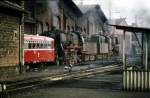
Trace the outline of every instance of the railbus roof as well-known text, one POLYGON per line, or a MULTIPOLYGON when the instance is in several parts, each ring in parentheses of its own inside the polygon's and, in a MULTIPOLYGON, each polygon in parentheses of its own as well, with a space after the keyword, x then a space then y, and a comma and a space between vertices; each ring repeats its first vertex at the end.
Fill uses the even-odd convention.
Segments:
POLYGON ((50 37, 43 36, 35 35, 30 35, 24 34, 24 39, 26 40, 30 40, 43 41, 53 41, 54 39, 50 37))

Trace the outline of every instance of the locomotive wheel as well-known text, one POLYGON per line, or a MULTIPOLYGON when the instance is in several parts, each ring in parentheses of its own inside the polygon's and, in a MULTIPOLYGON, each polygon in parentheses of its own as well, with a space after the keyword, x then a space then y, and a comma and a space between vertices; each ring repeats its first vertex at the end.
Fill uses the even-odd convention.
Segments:
POLYGON ((25 71, 29 71, 30 69, 30 65, 25 65, 26 67, 25 66, 25 71))
POLYGON ((55 58, 55 61, 54 61, 57 66, 61 65, 60 64, 60 62, 59 58, 55 58))

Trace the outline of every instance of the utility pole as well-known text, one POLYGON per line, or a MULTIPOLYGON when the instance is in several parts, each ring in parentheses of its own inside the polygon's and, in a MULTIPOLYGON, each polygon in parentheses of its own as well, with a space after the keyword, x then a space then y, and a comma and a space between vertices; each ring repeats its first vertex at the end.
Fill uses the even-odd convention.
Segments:
POLYGON ((135 26, 137 27, 138 26, 137 15, 135 15, 135 26))
POLYGON ((111 13, 112 9, 110 8, 112 8, 112 4, 111 0, 108 0, 108 7, 109 19, 111 19, 111 13))
POLYGON ((83 0, 80 0, 80 5, 83 5, 83 0))

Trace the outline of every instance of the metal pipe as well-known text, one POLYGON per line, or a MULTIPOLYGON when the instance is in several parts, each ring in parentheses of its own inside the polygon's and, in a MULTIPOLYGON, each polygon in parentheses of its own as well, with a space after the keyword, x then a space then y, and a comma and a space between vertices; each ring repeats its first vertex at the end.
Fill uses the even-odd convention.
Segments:
POLYGON ((144 45, 143 46, 144 42, 144 36, 143 32, 141 37, 142 41, 142 45, 141 52, 142 52, 141 59, 141 63, 142 67, 144 64, 143 60, 144 62, 144 47, 143 49, 144 45))
POLYGON ((22 57, 21 54, 22 53, 21 50, 22 46, 21 48, 21 21, 20 19, 19 30, 19 56, 18 54, 19 58, 19 73, 21 74, 22 73, 22 69, 21 58, 22 57))
POLYGON ((144 40, 145 44, 145 70, 147 70, 148 58, 148 43, 147 34, 145 34, 145 42, 144 40))
MULTIPOLYGON (((24 31, 24 27, 23 29, 24 25, 24 13, 22 13, 20 18, 19 29, 19 73, 22 74, 23 73, 24 59, 23 49, 24 41, 24 35, 22 31, 24 31)), ((24 1, 21 1, 21 6, 24 7, 24 1)))
POLYGON ((128 75, 126 74, 129 72, 126 72, 125 67, 126 67, 125 64, 125 29, 123 32, 123 56, 122 54, 123 58, 123 72, 124 70, 123 74, 124 88, 124 89, 128 89, 128 78, 127 80, 128 75))
POLYGON ((23 40, 24 36, 22 32, 23 30, 22 25, 25 25, 23 24, 24 16, 23 14, 21 20, 20 18, 19 31, 19 71, 21 75, 23 71, 24 59, 23 48, 24 40, 24 38, 23 40))
POLYGON ((124 71, 126 67, 125 54, 125 33, 126 31, 124 29, 123 34, 123 69, 124 71))
POLYGON ((2 84, 0 84, 0 94, 2 91, 2 84))

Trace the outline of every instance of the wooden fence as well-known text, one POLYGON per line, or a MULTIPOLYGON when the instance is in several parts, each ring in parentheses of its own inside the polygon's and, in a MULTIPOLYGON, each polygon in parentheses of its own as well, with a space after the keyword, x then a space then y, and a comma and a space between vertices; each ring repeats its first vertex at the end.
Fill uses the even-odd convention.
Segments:
POLYGON ((148 70, 124 70, 123 73, 123 86, 124 90, 131 91, 150 91, 150 71, 148 70))

